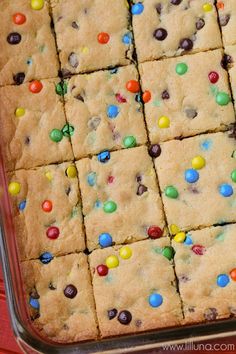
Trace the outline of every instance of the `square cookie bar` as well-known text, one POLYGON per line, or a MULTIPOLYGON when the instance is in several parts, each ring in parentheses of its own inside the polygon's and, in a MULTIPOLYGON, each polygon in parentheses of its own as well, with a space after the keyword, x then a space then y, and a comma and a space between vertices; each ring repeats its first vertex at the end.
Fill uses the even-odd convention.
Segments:
POLYGON ((73 73, 78 73, 91 71, 119 65, 125 65, 130 63, 132 56, 132 35, 130 31, 129 8, 127 1, 121 0, 112 0, 112 2, 108 0, 82 0, 78 1, 70 0, 52 0, 52 6, 56 35, 63 76, 65 77, 73 73))
POLYGON ((85 249, 84 236, 82 222, 82 217, 76 167, 71 163, 64 163, 57 165, 51 165, 32 170, 19 170, 9 175, 9 193, 12 198, 13 213, 15 228, 20 256, 21 260, 36 258, 40 257, 43 261, 49 259, 53 256, 77 251, 85 249))
POLYGON ((141 64, 140 68, 142 87, 144 94, 146 120, 151 142, 155 143, 172 139, 176 137, 183 137, 196 135, 202 132, 215 131, 225 129, 226 125, 235 121, 235 118, 229 88, 227 72, 222 68, 221 63, 223 55, 221 50, 213 51, 184 56, 179 58, 175 58, 141 64), (149 100, 145 100, 146 95, 149 100))
POLYGON ((228 133, 216 133, 197 136, 179 141, 175 140, 161 144, 162 152, 155 162, 163 198, 164 207, 169 225, 173 224, 177 225, 180 229, 188 230, 200 227, 236 221, 236 215, 235 211, 236 205, 236 140, 228 133))
POLYGON ((77 159, 91 154, 95 154, 105 149, 120 149, 127 146, 131 140, 133 145, 138 145, 146 143, 147 139, 143 115, 140 102, 138 102, 140 89, 138 81, 138 74, 134 65, 132 65, 109 71, 101 71, 86 75, 80 75, 72 77, 69 82, 66 98, 66 112, 68 121, 75 129, 74 133, 71 139, 74 153, 77 159))
POLYGON ((168 237, 157 240, 147 240, 120 247, 111 247, 101 250, 96 250, 90 255, 89 259, 93 277, 93 287, 101 336, 105 337, 160 328, 180 325, 182 318, 182 314, 179 296, 176 289, 174 271, 171 262, 173 255, 173 250, 169 243, 168 237))
POLYGON ((219 0, 217 1, 217 5, 219 16, 219 20, 221 27, 223 39, 224 46, 236 44, 236 39, 235 35, 236 31, 236 4, 235 0, 219 0))
POLYGON ((176 252, 175 257, 175 268, 179 283, 180 296, 183 302, 184 315, 186 323, 206 321, 229 317, 236 314, 236 263, 234 251, 236 244, 236 240, 235 236, 236 230, 236 225, 229 225, 222 227, 214 227, 191 232, 187 236, 187 242, 182 243, 172 242, 176 252))
MULTIPOLYGON (((225 64, 227 67, 229 73, 231 85, 232 92, 234 99, 235 102, 236 98, 236 45, 232 45, 230 46, 226 46, 225 49, 226 54, 225 55, 225 64)), ((235 106, 235 103, 234 104, 235 106)))
POLYGON ((62 342, 67 343, 97 338, 97 329, 94 302, 88 267, 87 258, 84 254, 73 254, 55 258, 48 264, 42 264, 40 260, 21 262, 24 284, 32 320, 34 325, 40 332, 44 336, 56 342, 62 342))
POLYGON ((218 26, 216 10, 214 4, 214 0, 199 0, 195 1, 183 0, 145 0, 141 2, 138 0, 134 0, 131 10, 133 17, 133 26, 135 43, 139 62, 156 59, 163 57, 171 57, 178 56, 187 52, 197 52, 222 47, 220 31, 218 26))
POLYGON ((1 27, 0 46, 1 50, 0 55, 0 85, 14 84, 19 85, 25 82, 35 79, 51 78, 57 76, 59 67, 55 43, 50 26, 50 19, 48 2, 43 0, 16 0, 12 1, 4 0, 1 3, 1 27))
POLYGON ((50 163, 66 161, 73 159, 73 156, 70 142, 68 138, 66 121, 62 103, 58 94, 57 96, 56 89, 59 93, 61 87, 58 80, 50 79, 52 80, 33 81, 30 83, 19 86, 7 86, 0 89, 0 137, 2 153, 6 166, 7 170, 12 170, 22 168, 26 169, 32 167, 49 164, 50 163))
POLYGON ((123 243, 128 243, 149 237, 159 237, 163 234, 164 220, 161 199, 159 193, 152 161, 145 146, 110 153, 106 150, 95 157, 83 159, 77 162, 78 167, 83 206, 83 213, 85 216, 85 224, 87 239, 87 246, 91 250, 99 246, 104 247, 110 246, 113 242, 118 244, 123 243))

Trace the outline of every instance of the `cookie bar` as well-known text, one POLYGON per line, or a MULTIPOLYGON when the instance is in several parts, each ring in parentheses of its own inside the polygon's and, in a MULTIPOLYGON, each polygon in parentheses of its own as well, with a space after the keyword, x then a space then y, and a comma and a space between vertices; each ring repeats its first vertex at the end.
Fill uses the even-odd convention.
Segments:
POLYGON ((226 53, 224 58, 226 67, 227 67, 229 73, 231 85, 232 93, 235 101, 236 97, 236 45, 230 45, 232 46, 227 46, 225 47, 225 51, 226 53))
POLYGON ((187 236, 187 240, 183 243, 172 242, 176 252, 175 257, 175 268, 179 283, 180 294, 183 302, 184 315, 186 323, 206 321, 229 317, 236 314, 236 264, 234 252, 232 251, 236 245, 235 233, 236 229, 236 225, 229 225, 222 227, 214 227, 197 231, 190 232, 187 236))
POLYGON ((156 59, 163 57, 171 57, 178 56, 185 53, 203 51, 222 47, 220 31, 218 26, 216 10, 214 6, 214 0, 199 0, 195 1, 183 0, 147 0, 141 1, 137 0, 133 0, 133 6, 130 8, 133 15, 133 26, 135 43, 139 62, 156 59))
POLYGON ((99 246, 104 247, 110 246, 113 242, 118 244, 123 243, 128 243, 149 237, 159 237, 163 234, 164 221, 161 201, 156 181, 155 173, 152 161, 145 146, 132 149, 113 152, 104 151, 97 156, 80 160, 77 164, 79 175, 83 206, 83 213, 85 216, 85 224, 87 239, 87 246, 91 250, 99 246))
POLYGON ((59 65, 56 52, 55 41, 53 37, 50 25, 49 7, 47 1, 42 0, 38 1, 32 0, 16 0, 12 1, 4 0, 1 3, 1 30, 0 45, 1 49, 0 56, 0 85, 14 84, 19 85, 25 82, 35 79, 39 79, 56 77, 58 74, 59 65))
POLYGON ((6 166, 7 170, 12 170, 22 168, 26 169, 32 167, 70 160, 73 159, 73 156, 70 142, 68 138, 68 132, 69 128, 66 121, 62 103, 59 96, 56 91, 61 92, 61 87, 58 80, 50 79, 52 80, 33 81, 30 83, 19 86, 7 86, 0 89, 0 137, 2 144, 2 153, 6 166))
POLYGON ((19 170, 9 175, 9 192, 12 198, 13 210, 13 215, 20 256, 21 260, 25 260, 39 257, 43 260, 50 258, 54 256, 77 251, 85 249, 84 236, 82 222, 82 216, 78 186, 77 171, 75 166, 71 163, 62 163, 64 164, 46 166, 33 170, 19 170))
POLYGON ((236 40, 235 36, 236 30, 236 4, 234 0, 225 0, 223 1, 219 0, 217 1, 217 5, 219 16, 219 20, 221 27, 223 39, 224 46, 236 44, 236 40))
POLYGON ((29 308, 34 325, 40 332, 44 336, 54 341, 67 343, 97 338, 97 329, 93 295, 88 268, 87 257, 83 254, 72 254, 52 259, 49 264, 42 264, 40 260, 32 261, 27 261, 22 263, 22 271, 29 308))
POLYGON ((147 240, 139 242, 126 246, 96 250, 89 256, 89 260, 93 275, 93 286, 100 331, 102 337, 142 331, 164 327, 168 327, 180 325, 182 318, 182 314, 179 296, 176 289, 174 271, 170 260, 173 256, 173 250, 170 246, 168 237, 157 240, 147 240))
POLYGON ((236 142, 233 133, 220 133, 201 135, 180 141, 176 140, 164 143, 160 146, 162 151, 159 157, 155 159, 155 163, 162 193, 163 201, 168 223, 176 225, 181 229, 188 230, 200 227, 229 222, 236 222, 236 216, 235 210, 236 202, 236 158, 236 142))
POLYGON ((68 84, 68 92, 65 97, 66 101, 66 112, 68 121, 75 129, 72 139, 73 150, 76 158, 86 157, 90 154, 95 154, 105 149, 119 149, 126 146, 129 141, 128 137, 132 137, 137 145, 146 143, 147 139, 143 114, 139 100, 140 96, 140 89, 138 81, 138 74, 134 65, 108 71, 101 71, 87 75, 80 75, 72 77, 68 84))
POLYGON ((142 85, 144 96, 146 120, 151 142, 155 143, 172 139, 176 137, 183 137, 195 135, 204 132, 222 130, 230 123, 235 121, 235 118, 230 93, 227 73, 221 65, 223 53, 221 49, 213 51, 184 56, 180 58, 175 58, 141 64, 140 69, 142 85), (149 92, 149 100, 145 100, 146 96, 149 92))
POLYGON ((112 2, 108 0, 83 0, 79 1, 69 0, 52 0, 52 6, 56 35, 62 69, 62 73, 64 77, 76 73, 86 72, 115 66, 129 64, 132 56, 132 35, 129 29, 129 7, 127 2, 123 0, 113 0, 112 2))

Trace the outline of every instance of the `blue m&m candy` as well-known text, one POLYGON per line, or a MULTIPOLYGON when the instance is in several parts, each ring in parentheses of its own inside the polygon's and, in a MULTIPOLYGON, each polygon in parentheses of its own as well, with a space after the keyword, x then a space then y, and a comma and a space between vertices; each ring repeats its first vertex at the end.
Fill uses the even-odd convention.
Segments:
POLYGON ((187 234, 184 242, 185 245, 192 245, 193 243, 192 239, 191 239, 190 235, 187 234))
POLYGON ((19 206, 19 210, 22 211, 25 209, 26 205, 26 200, 25 200, 21 202, 20 201, 18 208, 19 206))
POLYGON ((41 255, 39 258, 40 260, 43 264, 47 264, 50 263, 53 258, 53 256, 50 252, 46 252, 42 254, 41 255))
POLYGON ((102 248, 108 247, 112 245, 112 236, 108 233, 103 233, 99 235, 99 243, 102 248))
POLYGON ((109 161, 110 159, 110 152, 107 150, 106 150, 102 152, 100 153, 99 153, 97 157, 98 157, 98 161, 102 163, 105 163, 109 161))
POLYGON ((127 32, 127 33, 123 35, 122 42, 127 45, 131 44, 132 42, 132 34, 131 32, 127 32))
POLYGON ((230 280, 228 275, 226 274, 221 274, 217 276, 217 285, 220 287, 226 287, 230 280))
POLYGON ((198 181, 199 177, 199 174, 197 170, 193 169, 189 169, 185 171, 185 180, 189 183, 196 183, 194 182, 198 181))
POLYGON ((30 297, 29 303, 31 307, 37 310, 41 307, 40 306, 38 299, 37 299, 30 297))
POLYGON ((221 184, 219 187, 219 191, 222 196, 226 197, 230 197, 233 193, 233 189, 231 185, 227 184, 221 184))
POLYGON ((139 3, 133 5, 131 9, 131 13, 134 15, 139 15, 143 12, 144 8, 144 5, 143 4, 139 2, 139 3))
POLYGON ((87 181, 90 186, 94 186, 96 183, 96 176, 97 178, 96 172, 90 172, 87 176, 87 181))
POLYGON ((163 302, 163 298, 160 294, 156 293, 154 293, 150 295, 149 298, 149 303, 151 307, 159 307, 163 302))
POLYGON ((107 114, 109 118, 116 118, 119 113, 119 109, 118 106, 114 105, 109 105, 107 108, 107 114))

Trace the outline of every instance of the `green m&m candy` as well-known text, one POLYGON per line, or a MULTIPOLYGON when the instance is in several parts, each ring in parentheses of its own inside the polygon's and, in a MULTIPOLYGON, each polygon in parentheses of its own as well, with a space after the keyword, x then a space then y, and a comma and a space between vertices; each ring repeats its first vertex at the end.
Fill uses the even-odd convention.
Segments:
POLYGON ((231 177, 232 181, 236 183, 236 169, 231 172, 231 177))
POLYGON ((61 141, 63 137, 63 132, 62 134, 61 130, 57 129, 53 129, 50 133, 50 139, 55 142, 59 142, 61 141))
POLYGON ((133 136, 126 136, 123 140, 124 147, 127 148, 135 147, 136 145, 136 138, 133 136))
POLYGON ((230 96, 228 96, 230 95, 224 92, 218 92, 215 99, 217 104, 221 106, 224 106, 228 104, 231 100, 230 96))
POLYGON ((65 137, 69 137, 73 135, 74 131, 74 127, 72 125, 68 124, 67 124, 63 127, 62 132, 62 133, 65 137))
POLYGON ((165 189, 165 196, 172 199, 176 199, 177 198, 179 194, 177 189, 173 186, 167 186, 165 189))
POLYGON ((105 213, 112 213, 116 211, 117 207, 116 203, 113 201, 108 201, 104 203, 103 209, 105 213))
POLYGON ((168 259, 168 260, 172 260, 174 256, 175 252, 173 248, 174 247, 169 246, 165 246, 167 247, 164 247, 162 251, 162 255, 168 259))
POLYGON ((176 69, 175 69, 177 74, 179 75, 183 75, 188 71, 188 67, 186 63, 179 63, 176 65, 176 69))
POLYGON ((61 82, 57 84, 56 87, 56 93, 61 96, 64 96, 67 92, 67 84, 65 82, 61 82))

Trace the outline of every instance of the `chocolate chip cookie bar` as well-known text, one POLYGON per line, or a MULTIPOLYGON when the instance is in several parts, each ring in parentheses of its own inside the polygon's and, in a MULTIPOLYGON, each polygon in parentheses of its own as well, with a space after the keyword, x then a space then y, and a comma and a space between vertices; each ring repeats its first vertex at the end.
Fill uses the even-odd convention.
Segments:
POLYGON ((130 30, 129 11, 129 6, 127 1, 121 0, 113 0, 112 2, 108 0, 83 0, 79 1, 69 0, 54 0, 52 3, 53 16, 60 59, 62 67, 62 73, 64 77, 71 75, 71 73, 78 73, 91 71, 119 65, 124 65, 129 64, 132 57, 133 44, 132 43, 132 34, 130 30))
POLYGON ((140 100, 140 86, 138 80, 138 72, 133 65, 106 71, 101 71, 91 74, 74 76, 69 80, 65 106, 67 118, 70 124, 76 128, 71 138, 75 157, 79 158, 98 153, 105 149, 119 149, 127 147, 131 137, 135 141, 135 145, 145 144, 147 139, 143 115, 140 100))
POLYGON ((73 156, 69 137, 72 129, 66 122, 63 106, 59 95, 63 91, 59 79, 41 80, 37 80, 18 86, 7 86, 0 89, 0 134, 2 153, 7 170, 12 170, 21 168, 25 169, 51 163, 72 160, 73 156))
POLYGON ((1 49, 0 56, 0 85, 14 84, 19 85, 25 82, 35 79, 53 78, 57 76, 59 67, 56 50, 55 41, 53 37, 50 25, 49 6, 47 0, 16 0, 12 1, 4 0, 1 3, 1 30, 0 45, 1 49))
POLYGON ((137 0, 133 0, 133 4, 131 10, 133 17, 133 25, 135 44, 139 62, 156 59, 164 57, 171 57, 178 56, 185 53, 204 51, 209 49, 213 49, 221 47, 221 37, 217 19, 217 15, 213 0, 199 0, 195 1, 183 0, 147 0, 141 1, 137 0))
POLYGON ((21 260, 26 260, 34 258, 39 258, 46 263, 54 256, 79 251, 85 249, 80 198, 78 188, 77 170, 74 164, 70 163, 65 163, 57 165, 49 165, 33 170, 19 170, 9 175, 9 191, 13 207, 13 216, 19 251, 21 260))
POLYGON ((52 259, 49 264, 43 264, 39 260, 23 262, 21 265, 27 298, 28 303, 35 328, 39 330, 41 335, 57 342, 67 343, 97 338, 97 328, 95 311, 92 290, 88 268, 87 257, 83 254, 72 254, 52 259))
POLYGON ((236 4, 234 0, 219 0, 217 1, 217 5, 219 16, 219 20, 221 27, 223 39, 224 46, 236 44, 236 40, 235 36, 236 30, 236 4))
POLYGON ((223 54, 222 50, 217 50, 206 52, 153 62, 148 62, 140 65, 140 70, 143 94, 143 100, 145 104, 145 113, 150 139, 152 143, 169 140, 178 137, 192 136, 204 132, 222 130, 226 129, 227 125, 235 121, 234 112, 230 93, 227 73, 221 65, 223 54))
POLYGON ((186 235, 186 239, 184 243, 178 243, 173 241, 173 246, 176 252, 175 257, 175 268, 179 283, 180 293, 183 303, 185 323, 208 321, 222 318, 226 318, 236 314, 236 302, 235 298, 236 290, 236 265, 234 252, 231 251, 236 247, 236 240, 235 235, 236 229, 236 225, 229 225, 222 227, 213 227, 206 229, 191 232, 186 235))
POLYGON ((236 222, 236 216, 235 212, 236 200, 236 142, 232 133, 220 133, 202 135, 182 140, 183 141, 175 140, 161 144, 161 152, 160 156, 156 158, 155 163, 160 185, 164 207, 169 225, 175 224, 181 229, 186 230, 228 222, 236 222))
POLYGON ((161 201, 157 185, 155 172, 152 161, 145 146, 141 146, 134 149, 117 151, 115 152, 103 151, 97 156, 80 160, 77 164, 79 175, 83 206, 83 210, 87 239, 87 246, 91 250, 99 246, 104 247, 110 246, 114 243, 129 243, 138 240, 144 239, 148 237, 155 238, 162 236, 164 225, 164 221, 161 201))
POLYGON ((174 272, 171 262, 174 253, 168 238, 163 238, 158 240, 147 240, 135 243, 125 246, 96 250, 89 256, 93 279, 93 286, 100 330, 102 337, 147 330, 180 325, 182 318, 180 299, 176 289, 174 272))

